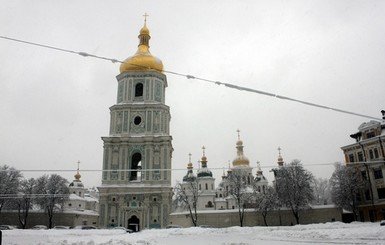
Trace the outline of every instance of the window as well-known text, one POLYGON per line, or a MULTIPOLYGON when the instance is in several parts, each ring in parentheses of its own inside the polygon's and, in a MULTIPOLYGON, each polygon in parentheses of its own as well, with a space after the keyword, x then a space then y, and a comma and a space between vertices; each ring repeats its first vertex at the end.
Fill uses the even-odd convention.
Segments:
POLYGON ((213 206, 213 204, 210 200, 207 204, 207 207, 212 208, 213 206))
POLYGON ((134 123, 135 125, 139 125, 142 121, 142 118, 140 116, 136 116, 134 119, 134 123))
POLYGON ((361 171, 362 178, 365 180, 367 180, 367 178, 366 171, 361 171))
POLYGON ((382 179, 383 177, 382 171, 381 168, 376 168, 378 169, 373 169, 374 174, 374 178, 377 179, 382 179))
POLYGON ((370 159, 373 159, 374 157, 373 151, 371 148, 369 151, 369 155, 370 159))
POLYGON ((201 184, 199 184, 199 190, 201 190, 201 184))
POLYGON ((385 188, 379 188, 377 190, 379 200, 380 199, 385 199, 385 188))
POLYGON ((370 132, 366 134, 367 138, 367 139, 375 137, 375 132, 370 132))
POLYGON ((208 190, 208 185, 209 184, 205 183, 205 189, 208 190))
POLYGON ((354 155, 353 154, 349 154, 349 161, 350 163, 355 162, 354 155))
POLYGON ((141 83, 137 83, 135 86, 135 97, 139 97, 143 96, 143 84, 141 83))
POLYGON ((374 150, 374 156, 376 159, 380 157, 379 156, 378 150, 376 147, 374 150))
POLYGON ((367 200, 371 200, 371 196, 369 190, 366 190, 365 193, 365 199, 367 200))
POLYGON ((363 162, 364 161, 363 157, 363 153, 362 152, 358 152, 357 157, 358 155, 358 160, 359 162, 363 162))

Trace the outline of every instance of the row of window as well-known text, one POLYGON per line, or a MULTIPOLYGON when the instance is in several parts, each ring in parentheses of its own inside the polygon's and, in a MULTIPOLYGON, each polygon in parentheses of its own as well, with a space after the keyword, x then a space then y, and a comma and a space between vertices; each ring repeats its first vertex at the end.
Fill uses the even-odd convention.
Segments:
MULTIPOLYGON (((382 179, 383 177, 383 173, 381 168, 373 168, 373 174, 375 179, 382 179)), ((368 179, 367 176, 367 172, 365 171, 363 171, 361 172, 363 179, 367 180, 368 179)))
MULTIPOLYGON (((385 199, 385 188, 377 188, 378 199, 385 199)), ((367 189, 364 194, 365 195, 365 199, 366 201, 370 201, 371 199, 370 191, 371 190, 367 189)), ((362 198, 360 194, 356 194, 358 195, 356 197, 357 201, 362 201, 362 198)))
MULTIPOLYGON (((375 149, 370 149, 368 152, 370 161, 371 160, 380 158, 379 157, 379 152, 377 148, 373 148, 375 149)), ((362 151, 361 151, 357 153, 357 161, 359 162, 363 162, 364 160, 364 156, 362 151)), ((356 159, 353 153, 351 154, 349 154, 349 162, 356 162, 356 159)))

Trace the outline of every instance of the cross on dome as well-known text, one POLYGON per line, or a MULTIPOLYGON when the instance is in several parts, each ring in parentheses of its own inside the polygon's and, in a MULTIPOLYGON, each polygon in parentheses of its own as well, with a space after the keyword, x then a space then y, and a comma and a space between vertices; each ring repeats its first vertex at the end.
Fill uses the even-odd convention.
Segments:
POLYGON ((145 20, 145 24, 148 16, 149 16, 145 11, 145 14, 143 15, 145 19, 144 22, 145 20))

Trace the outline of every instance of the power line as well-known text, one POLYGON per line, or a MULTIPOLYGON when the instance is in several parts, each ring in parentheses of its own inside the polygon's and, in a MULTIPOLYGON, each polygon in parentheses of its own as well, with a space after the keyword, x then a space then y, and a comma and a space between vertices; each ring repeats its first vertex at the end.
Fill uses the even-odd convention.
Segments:
MULTIPOLYGON (((187 171, 187 168, 166 168, 164 169, 118 169, 114 170, 110 169, 106 170, 98 169, 83 169, 79 171, 81 172, 146 172, 169 171, 187 171)), ((11 170, 9 169, 5 170, 0 168, 0 172, 12 172, 16 171, 23 172, 76 172, 79 170, 75 169, 69 169, 65 170, 61 169, 20 169, 22 170, 16 169, 11 170)), ((323 163, 307 164, 303 164, 303 167, 324 166, 330 165, 331 166, 337 164, 334 162, 332 163, 323 163)), ((267 169, 276 168, 279 166, 277 165, 264 165, 260 167, 263 169, 267 169)), ((210 170, 222 170, 225 168, 223 167, 215 167, 211 168, 207 168, 210 170)), ((359 164, 368 163, 370 162, 354 162, 350 164, 359 164)), ((372 162, 369 163, 382 163, 384 161, 372 161, 372 162)), ((251 169, 256 169, 259 167, 254 166, 250 166, 251 169)), ((195 170, 200 170, 198 169, 192 169, 195 170)))
MULTIPOLYGON (((177 72, 165 70, 161 71, 153 69, 153 70, 187 78, 188 79, 193 79, 224 86, 233 89, 254 93, 261 95, 272 97, 283 100, 286 100, 303 104, 305 105, 333 111, 356 116, 382 121, 381 118, 371 116, 349 111, 314 103, 309 102, 293 98, 272 93, 254 89, 214 80, 203 78, 177 72)), ((0 36, 0 38, 12 41, 21 43, 40 47, 68 53, 75 54, 85 57, 89 57, 99 59, 111 61, 113 63, 126 63, 117 59, 100 56, 95 55, 84 52, 79 52, 71 50, 56 47, 23 40, 8 37, 4 36, 0 36)), ((144 68, 152 69, 152 68, 132 63, 129 64, 132 65, 144 68)))

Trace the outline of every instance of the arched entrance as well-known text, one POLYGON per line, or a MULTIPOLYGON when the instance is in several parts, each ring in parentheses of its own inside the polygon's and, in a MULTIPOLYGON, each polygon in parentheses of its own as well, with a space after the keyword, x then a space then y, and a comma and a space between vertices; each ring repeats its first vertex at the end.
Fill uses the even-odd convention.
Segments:
POLYGON ((140 225, 139 227, 140 222, 138 218, 136 218, 138 217, 134 215, 132 216, 128 219, 128 227, 126 228, 133 230, 133 231, 138 233, 140 225))

